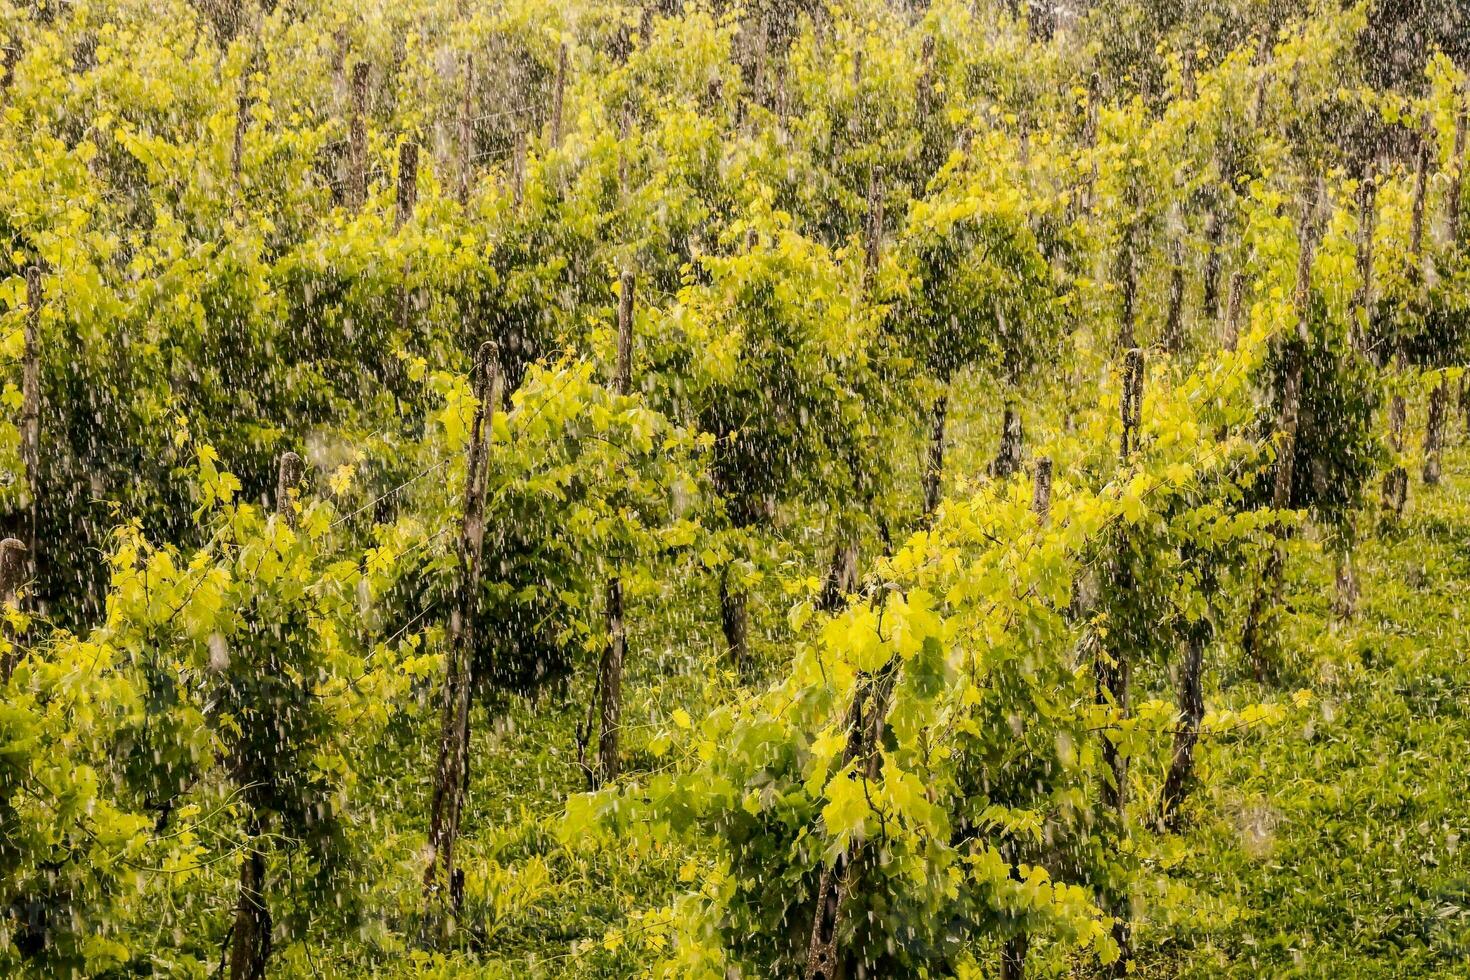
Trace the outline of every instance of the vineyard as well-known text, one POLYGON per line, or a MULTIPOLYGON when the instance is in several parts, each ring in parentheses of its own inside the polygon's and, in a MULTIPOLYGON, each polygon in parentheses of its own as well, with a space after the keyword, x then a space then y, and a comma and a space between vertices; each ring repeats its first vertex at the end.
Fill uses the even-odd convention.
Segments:
POLYGON ((1470 188, 1470 12, 1452 0, 833 0, 398 0, 0 0, 0 975, 23 977, 805 978, 1456 977, 1470 969, 1470 661, 1470 188))

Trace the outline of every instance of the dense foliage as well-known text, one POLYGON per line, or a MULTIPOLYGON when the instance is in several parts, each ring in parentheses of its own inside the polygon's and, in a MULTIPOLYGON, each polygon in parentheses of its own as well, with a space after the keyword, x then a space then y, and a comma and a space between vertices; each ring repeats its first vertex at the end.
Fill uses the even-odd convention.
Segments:
POLYGON ((1470 949, 1462 856, 1462 597, 1470 518, 1456 445, 1470 338, 1470 234, 1463 219, 1470 22, 1456 4, 1386 2, 800 3, 406 2, 343 6, 308 0, 0 0, 0 874, 0 973, 22 976, 638 976, 701 977, 1453 975, 1470 949))

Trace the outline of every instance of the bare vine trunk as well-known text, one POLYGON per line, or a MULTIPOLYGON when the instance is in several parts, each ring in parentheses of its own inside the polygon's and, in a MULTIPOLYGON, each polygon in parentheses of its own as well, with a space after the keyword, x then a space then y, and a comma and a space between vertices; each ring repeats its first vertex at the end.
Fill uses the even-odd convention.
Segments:
POLYGON ((744 591, 730 582, 730 568, 727 564, 721 571, 719 583, 719 599, 722 627, 731 663, 738 668, 744 668, 748 657, 748 620, 747 597, 744 591))
POLYGON ((941 492, 945 446, 945 433, 948 398, 948 383, 946 378, 943 383, 945 388, 935 400, 931 412, 931 431, 923 483, 923 515, 926 523, 931 520, 937 510, 941 492))
POLYGON ((1441 378, 1431 392, 1423 447, 1424 455, 1422 478, 1426 486, 1437 486, 1441 481, 1442 462, 1441 457, 1443 438, 1449 398, 1448 381, 1441 378))
POLYGON ((997 455, 992 465, 992 474, 998 479, 1007 479, 1021 470, 1024 433, 1018 409, 1014 400, 1006 400, 1004 408, 1000 443, 997 455))
POLYGON ((436 943, 447 911, 456 912, 462 892, 454 855, 466 793, 466 775, 469 764, 469 717, 473 681, 472 660, 485 526, 483 514, 486 446, 498 398, 498 350, 492 342, 481 347, 475 367, 475 393, 477 400, 466 460, 465 499, 458 553, 458 577, 454 608, 449 619, 449 644, 428 842, 430 854, 424 877, 424 937, 436 943))
POLYGON ((1174 735, 1170 766, 1165 779, 1160 804, 1160 824, 1169 831, 1176 829, 1179 809, 1193 781, 1194 769, 1194 752, 1199 736, 1204 710, 1202 687, 1203 656, 1212 634, 1212 629, 1207 619, 1202 618, 1187 629, 1185 658, 1181 665, 1178 686, 1179 727, 1174 735))
MULTIPOLYGON (((1401 518, 1406 505, 1408 488, 1408 471, 1396 462, 1383 479, 1382 506, 1385 517, 1394 520, 1401 518)), ((1407 417, 1407 407, 1404 395, 1396 394, 1391 399, 1388 416, 1390 449, 1396 456, 1404 452, 1404 433, 1407 417)))
MULTIPOLYGON (((272 919, 265 898, 266 861, 263 852, 252 842, 247 848, 242 859, 239 875, 239 894, 233 928, 229 975, 232 980, 263 980, 271 948, 272 919)), ((262 829, 257 818, 252 818, 251 837, 258 837, 262 829)))
MULTIPOLYGON (((813 912, 813 922, 805 974, 806 980, 836 980, 841 962, 838 936, 841 926, 844 901, 854 885, 855 867, 861 859, 863 844, 852 844, 838 856, 831 867, 824 867, 819 877, 813 912)), ((894 657, 874 672, 861 675, 849 709, 847 726, 848 736, 843 756, 843 766, 856 762, 857 775, 870 781, 877 778, 881 764, 881 753, 877 751, 882 735, 892 689, 897 677, 899 659, 894 657)))

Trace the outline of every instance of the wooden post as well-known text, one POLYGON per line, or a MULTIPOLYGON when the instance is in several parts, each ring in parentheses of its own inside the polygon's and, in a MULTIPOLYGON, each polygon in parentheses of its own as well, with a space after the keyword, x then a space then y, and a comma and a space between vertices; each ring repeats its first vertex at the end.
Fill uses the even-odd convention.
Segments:
MULTIPOLYGON (((1406 504, 1407 492, 1407 470, 1396 462, 1383 479, 1382 505, 1385 517, 1396 520, 1402 516, 1406 504)), ((1406 401, 1402 393, 1395 393, 1391 398, 1388 416, 1390 449, 1396 457, 1404 452, 1404 433, 1407 417, 1406 401)))
POLYGON ((620 199, 626 199, 628 192, 628 174, 629 150, 631 145, 632 109, 631 103, 625 100, 620 115, 619 150, 619 168, 618 173, 620 199))
POLYGON ((428 838, 430 858, 424 877, 425 937, 433 941, 444 928, 445 905, 456 915, 462 891, 454 854, 466 794, 465 777, 469 761, 468 731, 473 678, 473 655, 483 553, 487 447, 499 398, 498 349, 493 342, 481 346, 474 368, 475 409, 467 451, 463 516, 458 550, 458 578, 448 632, 448 652, 439 743, 428 838))
POLYGON ((1248 122, 1251 129, 1257 129, 1261 124, 1266 108, 1267 86, 1270 75, 1271 48, 1268 40, 1263 37, 1257 50, 1256 59, 1258 70, 1254 99, 1248 117, 1248 122))
POLYGON ((19 60, 21 49, 18 37, 10 37, 5 47, 3 55, 3 63, 0 63, 0 94, 8 93, 14 74, 14 69, 19 60))
POLYGON ((19 590, 26 577, 28 549, 23 542, 15 538, 7 538, 0 542, 0 634, 7 643, 8 649, 0 660, 0 684, 8 683, 18 660, 18 636, 8 621, 8 612, 19 607, 19 590))
POLYGON ((525 131, 517 132, 516 140, 512 152, 511 172, 513 209, 518 212, 523 202, 527 163, 527 137, 525 131))
POLYGON ((1411 217, 1410 242, 1410 256, 1416 258, 1421 256, 1423 245, 1428 175, 1430 165, 1431 143, 1428 133, 1429 123, 1427 119, 1424 124, 1425 130, 1420 132, 1416 164, 1415 181, 1411 217))
POLYGON ((562 43, 559 49, 557 70, 554 86, 551 122, 550 145, 558 148, 562 140, 565 87, 568 64, 568 49, 566 44, 562 43))
POLYGON ((1458 242, 1461 219, 1461 204, 1463 195, 1467 128, 1467 109, 1463 104, 1456 116, 1452 157, 1450 163, 1452 175, 1448 191, 1447 214, 1447 235, 1451 249, 1458 242))
MULTIPOLYGON (((623 667, 626 653, 626 637, 621 580, 617 575, 608 580, 606 616, 609 640, 604 650, 599 668, 599 734, 597 784, 601 785, 615 780, 619 772, 618 748, 620 728, 623 667)), ((633 336, 634 276, 626 271, 621 278, 618 323, 617 364, 612 386, 614 393, 621 397, 627 395, 630 387, 633 336)))
POLYGON ((720 569, 719 588, 719 602, 722 628, 731 662, 736 668, 743 669, 747 664, 749 651, 748 636, 748 611, 746 594, 739 586, 730 581, 730 567, 728 563, 720 569))
POLYGON ((245 136, 248 127, 249 117, 248 70, 246 76, 241 81, 241 89, 238 95, 236 123, 234 130, 231 163, 232 180, 238 188, 241 180, 245 136))
POLYGON ((1137 273, 1135 247, 1136 228, 1131 219, 1124 230, 1119 252, 1117 273, 1121 282, 1120 297, 1121 301, 1118 344, 1121 349, 1127 350, 1136 346, 1137 273))
POLYGON ((293 496, 299 485, 304 472, 304 465, 300 455, 289 451, 282 454, 279 461, 276 500, 277 513, 282 516, 291 530, 296 531, 299 527, 297 507, 293 496))
POLYGON ((931 411, 931 429, 928 453, 923 480, 923 517, 925 525, 931 522, 940 502, 945 444, 945 434, 948 398, 948 377, 940 379, 941 390, 934 400, 931 411))
MULTIPOLYGON (((1089 78, 1087 99, 1082 136, 1082 144, 1090 154, 1097 148, 1099 120, 1099 104, 1101 92, 1101 79, 1099 73, 1093 72, 1089 78)), ((1094 158, 1090 164, 1089 172, 1079 195, 1081 211, 1085 215, 1091 214, 1094 205, 1093 195, 1098 175, 1098 164, 1094 158)))
POLYGON ((1167 247, 1169 266, 1169 287, 1163 336, 1163 346, 1169 354, 1179 354, 1184 346, 1183 314, 1184 310, 1185 286, 1184 252, 1182 243, 1177 236, 1172 236, 1167 247))
MULTIPOLYGON (((1422 478, 1426 486, 1436 486, 1441 482, 1443 432, 1447 421, 1450 394, 1447 380, 1441 375, 1431 393, 1423 447, 1424 459, 1422 478)), ((1450 245, 1452 249, 1458 237, 1459 201, 1461 185, 1462 156, 1465 139, 1465 119, 1463 109, 1457 116, 1454 151, 1450 163, 1452 174, 1451 185, 1445 202, 1447 226, 1450 231, 1450 245)))
POLYGON ((395 229, 400 228, 413 217, 417 199, 418 143, 409 140, 401 143, 399 147, 399 169, 397 185, 395 221, 395 229))
POLYGON ((1170 832, 1177 829, 1179 807, 1185 798, 1193 778, 1194 766, 1194 750, 1198 740, 1204 711, 1202 688, 1203 655, 1213 634, 1213 628, 1207 616, 1202 616, 1185 628, 1185 656, 1180 668, 1178 693, 1179 727, 1174 734, 1170 766, 1166 776, 1160 800, 1159 825, 1170 832))
POLYGON ((31 575, 35 576, 40 503, 42 492, 40 474, 40 412, 41 396, 40 329, 44 296, 41 268, 34 265, 26 269, 27 307, 23 330, 21 439, 20 454, 27 486, 25 542, 30 562, 31 575))
POLYGON ((1035 463, 1033 503, 1033 511, 1037 514, 1040 524, 1045 525, 1049 520, 1051 504, 1053 469, 1052 460, 1048 457, 1043 456, 1037 458, 1035 463))
POLYGON ((468 205, 473 180, 474 166, 474 123, 473 114, 474 76, 474 64, 473 55, 466 55, 464 66, 464 82, 459 117, 459 137, 461 160, 457 196, 458 202, 462 209, 468 205))
POLYGON ((362 61, 353 66, 351 81, 352 112, 350 120, 348 143, 347 205, 354 210, 360 210, 366 201, 367 181, 367 143, 366 122, 369 66, 362 61))
POLYGON ((1360 183, 1357 198, 1359 225, 1356 247, 1356 266, 1359 279, 1359 285, 1354 297, 1351 327, 1351 341, 1355 350, 1365 354, 1368 349, 1366 337, 1371 315, 1374 295, 1373 256, 1373 241, 1376 223, 1376 203, 1377 181, 1369 175, 1360 183))
POLYGON ((865 290, 869 287, 881 261, 881 249, 884 221, 883 176, 881 167, 875 167, 870 171, 867 200, 867 212, 865 225, 864 246, 863 286, 865 290))
POLYGON ((1122 432, 1120 444, 1120 458, 1126 461, 1133 451, 1138 448, 1138 429, 1141 421, 1144 357, 1142 349, 1134 347, 1126 351, 1122 383, 1121 410, 1122 432))
POLYGON ((1221 272, 1223 243, 1227 222, 1224 214, 1225 206, 1224 199, 1226 191, 1220 190, 1214 196, 1213 205, 1206 219, 1206 255, 1203 273, 1203 286, 1202 305, 1203 315, 1211 320, 1217 320, 1219 313, 1218 286, 1221 272))
POLYGON ((1447 379, 1441 376, 1430 393, 1427 422, 1423 446, 1424 458, 1422 477, 1424 484, 1428 486, 1437 486, 1441 481, 1441 461, 1442 437, 1447 413, 1449 394, 1447 379))
POLYGON ((1022 451, 1024 434, 1016 399, 1013 397, 1016 383, 1013 379, 1007 382, 1008 391, 1003 407, 1002 428, 1000 442, 997 454, 991 465, 991 473, 997 479, 1008 479, 1020 470, 1022 462, 1022 451))
POLYGON ((1230 280, 1224 331, 1222 342, 1225 350, 1233 352, 1238 348, 1239 328, 1245 281, 1244 273, 1237 271, 1232 273, 1230 280))

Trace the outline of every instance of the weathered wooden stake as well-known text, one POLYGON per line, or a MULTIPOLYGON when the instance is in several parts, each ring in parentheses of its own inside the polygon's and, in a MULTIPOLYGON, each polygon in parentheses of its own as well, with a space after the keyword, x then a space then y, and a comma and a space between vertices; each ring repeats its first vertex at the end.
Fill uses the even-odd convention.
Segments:
POLYGON ((881 168, 875 167, 870 171, 867 195, 867 208, 864 232, 864 260, 862 284, 865 291, 869 288, 880 263, 884 220, 883 177, 881 168))
POLYGON ((1117 274, 1121 283, 1120 294, 1120 314, 1118 344, 1120 349, 1127 350, 1136 347, 1137 285, 1137 266, 1135 248, 1136 229, 1131 221, 1124 230, 1117 262, 1117 274))
POLYGON ((473 107, 474 83, 475 76, 473 54, 467 54, 464 66, 464 82, 459 115, 459 139, 461 159, 457 195, 458 202, 462 208, 468 205, 474 172, 474 130, 473 107))
POLYGON ((1431 125, 1425 120, 1425 131, 1420 133, 1416 164, 1414 191, 1411 215, 1410 242, 1410 255, 1417 257, 1422 253, 1424 235, 1427 188, 1431 154, 1431 125))
POLYGON ((1202 688, 1203 655, 1213 634, 1213 627, 1206 615, 1185 627, 1185 658, 1180 667, 1178 692, 1179 726, 1174 735, 1170 766, 1166 776, 1160 801, 1159 824, 1171 832, 1177 828, 1179 808, 1189 790, 1194 770, 1194 750, 1198 740, 1204 711, 1202 688))
MULTIPOLYGON (((1407 470, 1396 462, 1385 476, 1383 481, 1382 504, 1385 517, 1395 520, 1402 517, 1407 498, 1407 470)), ((1396 457, 1404 452, 1404 433, 1407 417, 1406 400, 1402 394, 1396 392, 1391 398, 1388 416, 1390 449, 1396 457)))
POLYGON ((1461 204, 1463 193, 1466 161, 1465 156, 1467 129, 1467 122, 1470 122, 1470 109, 1462 105, 1456 117, 1452 156, 1450 163, 1452 175, 1448 191, 1447 214, 1447 238, 1452 249, 1458 241, 1461 219, 1461 204))
POLYGON ((417 202, 418 146, 416 142, 409 140, 401 143, 399 147, 399 169, 397 185, 395 220, 395 229, 400 228, 412 219, 417 202))
POLYGON ((1042 456, 1035 459, 1033 510, 1037 515, 1040 523, 1044 526, 1049 520, 1052 494, 1053 464, 1049 457, 1042 456))
POLYGON ((1007 479, 1021 470, 1022 454, 1024 435, 1020 414, 1014 395, 1015 382, 1011 380, 1008 384, 1008 396, 1004 402, 1001 435, 997 455, 991 466, 992 475, 997 479, 1007 479))
MULTIPOLYGON (((626 636, 621 579, 615 575, 608 580, 606 596, 606 616, 609 641, 604 649, 599 667, 598 687, 600 691, 597 784, 601 785, 616 780, 619 772, 618 752, 620 728, 623 669, 626 652, 626 636)), ((618 321, 617 364, 612 386, 614 393, 620 396, 626 395, 630 389, 633 336, 634 276, 626 271, 621 278, 618 321)))
POLYGON ((348 143, 347 205, 354 210, 359 210, 365 205, 367 188, 367 136, 366 125, 369 67, 364 61, 354 64, 351 80, 352 113, 350 118, 348 143))
POLYGON ((522 131, 517 133, 512 153, 511 171, 512 191, 512 201, 514 210, 518 212, 523 202, 527 164, 528 142, 526 133, 522 131))
POLYGON ((931 426, 929 446, 923 481, 923 517, 926 524, 932 521, 940 500, 945 448, 945 434, 948 398, 948 378, 940 379, 941 391, 934 400, 931 411, 931 426))
POLYGON ((1359 285, 1354 297, 1351 327, 1351 342, 1358 353, 1366 353, 1368 348, 1366 337, 1374 296, 1373 267, 1373 241, 1376 223, 1376 203, 1377 181, 1369 175, 1360 183, 1357 198, 1359 225, 1356 247, 1356 266, 1359 279, 1359 285))
POLYGON ((551 123, 550 143, 551 147, 559 147, 562 140, 565 87, 568 64, 568 49, 566 44, 562 43, 559 49, 558 64, 554 87, 551 123))
POLYGON ((247 76, 241 80, 241 89, 238 95, 236 123, 234 130, 231 163, 232 180, 238 188, 241 179, 245 136, 248 128, 249 116, 248 71, 247 76))
POLYGON ((1245 283, 1245 274, 1236 270, 1230 277, 1222 344, 1225 350, 1233 352, 1237 349, 1245 283))
POLYGON ((483 553, 487 444, 499 398, 498 349, 493 342, 481 346, 474 369, 475 409, 467 452, 464 506, 458 552, 458 582, 448 630, 448 654, 438 752, 428 838, 430 858, 424 877, 425 916, 424 937, 434 943, 445 928, 445 916, 457 914, 462 890, 454 850, 459 833, 466 792, 464 775, 469 763, 468 731, 473 678, 473 655, 483 553))
POLYGON ((294 452, 284 452, 279 460, 276 499, 277 513, 282 516, 291 530, 296 531, 299 527, 297 506, 293 497, 304 474, 304 465, 300 456, 294 452))
MULTIPOLYGON (((1099 116, 1099 107, 1101 92, 1101 79, 1099 73, 1093 72, 1089 78, 1087 99, 1082 136, 1082 144, 1090 154, 1096 149, 1098 138, 1099 116)), ((1095 159, 1091 162, 1088 175, 1079 194, 1080 209, 1083 215, 1090 215, 1094 206, 1094 190, 1098 175, 1098 165, 1095 159)))
POLYGON ((1261 125, 1266 108, 1267 86, 1270 76, 1271 47, 1267 39, 1262 39, 1256 53, 1256 61, 1258 72, 1254 97, 1248 119, 1249 127, 1254 130, 1261 125))
POLYGON ((1226 206, 1224 202, 1225 193, 1222 189, 1215 195, 1212 207, 1206 219, 1206 255, 1203 273, 1202 308, 1204 317, 1216 322, 1220 314, 1218 292, 1223 258, 1223 243, 1227 222, 1223 212, 1226 206))
POLYGON ((629 155, 631 147, 632 120, 633 116, 632 106, 629 101, 624 101, 620 115, 619 142, 619 162, 618 177, 620 198, 626 199, 629 191, 628 180, 629 155))
POLYGON ((18 538, 7 538, 0 542, 0 634, 6 642, 9 648, 0 660, 0 684, 8 683, 18 660, 18 648, 19 637, 8 621, 8 612, 19 607, 19 590, 26 578, 28 547, 18 538))
MULTIPOLYGON (((817 602, 818 608, 828 612, 840 608, 859 581, 859 544, 856 529, 844 526, 839 531, 840 536, 834 550, 828 574, 817 602)), ((881 168, 875 167, 870 173, 867 197, 867 210, 864 225, 864 261, 861 284, 864 295, 870 288, 881 257, 881 242, 883 230, 883 208, 881 168)), ((848 455, 849 471, 865 507, 871 508, 873 501, 871 486, 858 454, 854 452, 848 455)))
POLYGON ((1141 421, 1144 357, 1142 349, 1134 347, 1126 351, 1122 383, 1121 413, 1122 431, 1120 446, 1120 457, 1125 460, 1138 448, 1138 429, 1141 421))
POLYGON ((40 330, 44 296, 41 268, 33 265, 26 269, 27 309, 23 329, 21 441, 20 454, 27 486, 27 509, 25 539, 31 574, 34 578, 37 561, 37 539, 42 491, 40 473, 40 407, 42 398, 41 385, 40 330))
POLYGON ((1183 326, 1183 320, 1185 289, 1185 260, 1182 243, 1177 236, 1171 238, 1167 249, 1170 269, 1169 280, 1169 288, 1163 336, 1163 346, 1168 353, 1176 354, 1183 350, 1185 340, 1183 326))

